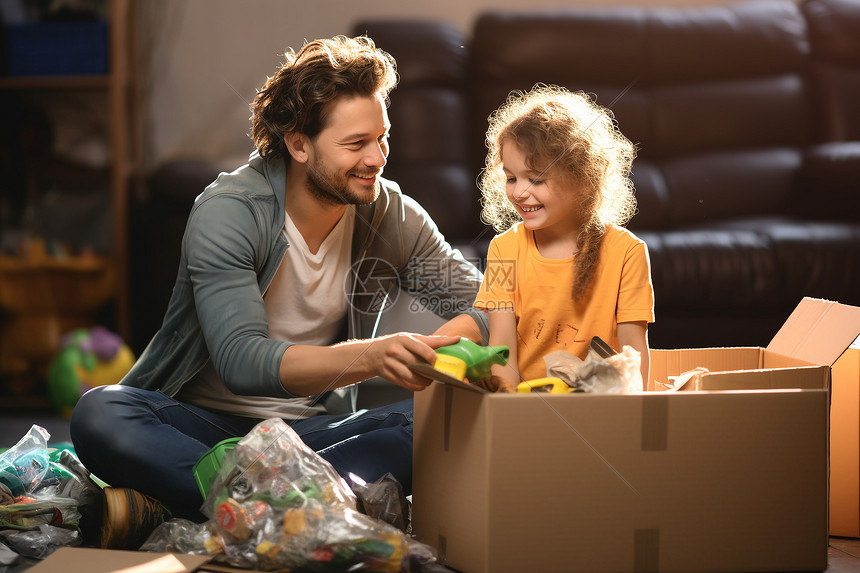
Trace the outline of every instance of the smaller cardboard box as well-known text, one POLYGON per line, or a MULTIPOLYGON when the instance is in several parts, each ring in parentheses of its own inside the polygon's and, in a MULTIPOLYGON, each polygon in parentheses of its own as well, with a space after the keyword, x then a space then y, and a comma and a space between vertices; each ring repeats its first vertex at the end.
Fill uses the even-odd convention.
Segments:
POLYGON ((421 541, 432 546, 449 566, 467 573, 518 573, 523 571, 601 573, 639 571, 681 572, 826 570, 828 530, 828 431, 830 366, 860 332, 860 309, 822 300, 804 299, 768 347, 691 350, 660 350, 652 352, 652 376, 661 382, 702 365, 710 370, 700 377, 701 391, 625 394, 491 394, 439 382, 415 396, 413 499, 413 531, 421 541))
POLYGON ((56 573, 61 571, 65 573, 250 573, 249 569, 239 569, 212 562, 212 556, 171 553, 160 553, 75 547, 61 547, 38 564, 26 570, 30 573, 56 573))
POLYGON ((832 367, 830 455, 830 534, 835 536, 860 537, 860 339, 858 339, 832 367))
POLYGON ((61 571, 68 573, 99 573, 128 572, 192 573, 202 571, 201 567, 211 560, 211 556, 189 555, 166 553, 156 553, 132 551, 105 550, 92 548, 70 547, 61 547, 41 562, 26 571, 34 573, 54 573, 61 571))

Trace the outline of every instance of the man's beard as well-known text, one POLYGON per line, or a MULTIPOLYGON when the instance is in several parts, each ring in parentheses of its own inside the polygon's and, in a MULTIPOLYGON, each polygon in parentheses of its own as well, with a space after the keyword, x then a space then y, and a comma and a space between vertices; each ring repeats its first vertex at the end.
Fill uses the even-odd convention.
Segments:
POLYGON ((331 205, 364 205, 372 203, 378 198, 380 188, 378 180, 373 186, 371 195, 355 193, 349 187, 350 174, 338 175, 328 171, 323 167, 316 167, 308 161, 306 187, 314 197, 323 203, 331 205))

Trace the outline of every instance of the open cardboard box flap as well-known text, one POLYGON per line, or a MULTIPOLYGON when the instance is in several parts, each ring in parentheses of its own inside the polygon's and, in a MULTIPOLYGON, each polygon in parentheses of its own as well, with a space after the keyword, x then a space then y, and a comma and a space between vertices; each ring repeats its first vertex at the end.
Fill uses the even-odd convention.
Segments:
POLYGON ((812 364, 832 366, 841 355, 852 343, 860 332, 860 308, 844 305, 830 301, 805 297, 797 306, 767 347, 767 351, 796 358, 812 364))
POLYGON ((700 391, 717 390, 744 390, 790 388, 829 388, 830 368, 860 333, 860 308, 825 300, 806 297, 801 301, 766 348, 747 347, 661 350, 651 349, 651 379, 648 389, 654 390, 667 385, 676 389, 700 391), (672 379, 683 380, 685 375, 701 367, 705 372, 694 376, 686 384, 675 385, 672 379))

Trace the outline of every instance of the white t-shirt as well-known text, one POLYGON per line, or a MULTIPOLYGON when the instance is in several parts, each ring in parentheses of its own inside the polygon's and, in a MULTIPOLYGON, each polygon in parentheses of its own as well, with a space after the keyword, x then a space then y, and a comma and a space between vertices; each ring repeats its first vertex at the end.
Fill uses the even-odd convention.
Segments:
MULTIPOLYGON (((355 214, 354 207, 348 207, 343 216, 324 240, 316 253, 311 253, 303 237, 287 213, 284 230, 289 246, 272 282, 263 296, 268 321, 270 338, 308 345, 327 345, 332 343, 342 327, 348 304, 345 286, 351 263, 351 253, 355 214)), ((264 419, 275 417, 290 419, 303 419, 324 411, 321 405, 311 406, 312 397, 288 399, 258 396, 242 396, 233 394, 219 378, 210 360, 198 374, 182 388, 177 398, 199 406, 236 415, 264 419)))

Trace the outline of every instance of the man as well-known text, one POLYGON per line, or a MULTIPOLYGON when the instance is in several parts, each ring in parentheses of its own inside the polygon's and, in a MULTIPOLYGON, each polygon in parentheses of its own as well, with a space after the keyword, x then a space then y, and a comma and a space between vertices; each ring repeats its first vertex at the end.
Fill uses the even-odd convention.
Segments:
MULTIPOLYGON (((482 280, 481 274, 444 240, 423 208, 381 177, 388 153, 387 96, 397 83, 394 61, 368 38, 335 38, 307 43, 298 53, 287 52, 285 64, 263 85, 252 106, 252 138, 257 149, 245 167, 219 177, 195 200, 183 239, 179 272, 163 325, 120 385, 93 389, 78 402, 71 421, 71 435, 81 461, 94 474, 125 494, 110 493, 106 501, 129 509, 108 508, 116 514, 152 509, 137 491, 163 502, 175 516, 200 519, 201 497, 192 473, 193 466, 217 441, 245 434, 262 419, 283 418, 342 475, 352 472, 371 482, 390 471, 408 491, 411 485, 412 441, 412 400, 365 412, 332 415, 324 407, 338 398, 354 404, 355 383, 376 376, 416 392, 431 382, 409 369, 410 364, 434 362, 435 348, 455 343, 461 335, 477 341, 486 340, 486 317, 470 308, 482 280), (403 333, 374 338, 380 314, 400 284, 432 297, 442 309, 462 309, 465 314, 449 313, 434 337, 403 333)), ((103 531, 102 546, 124 546, 124 534, 103 531)))

